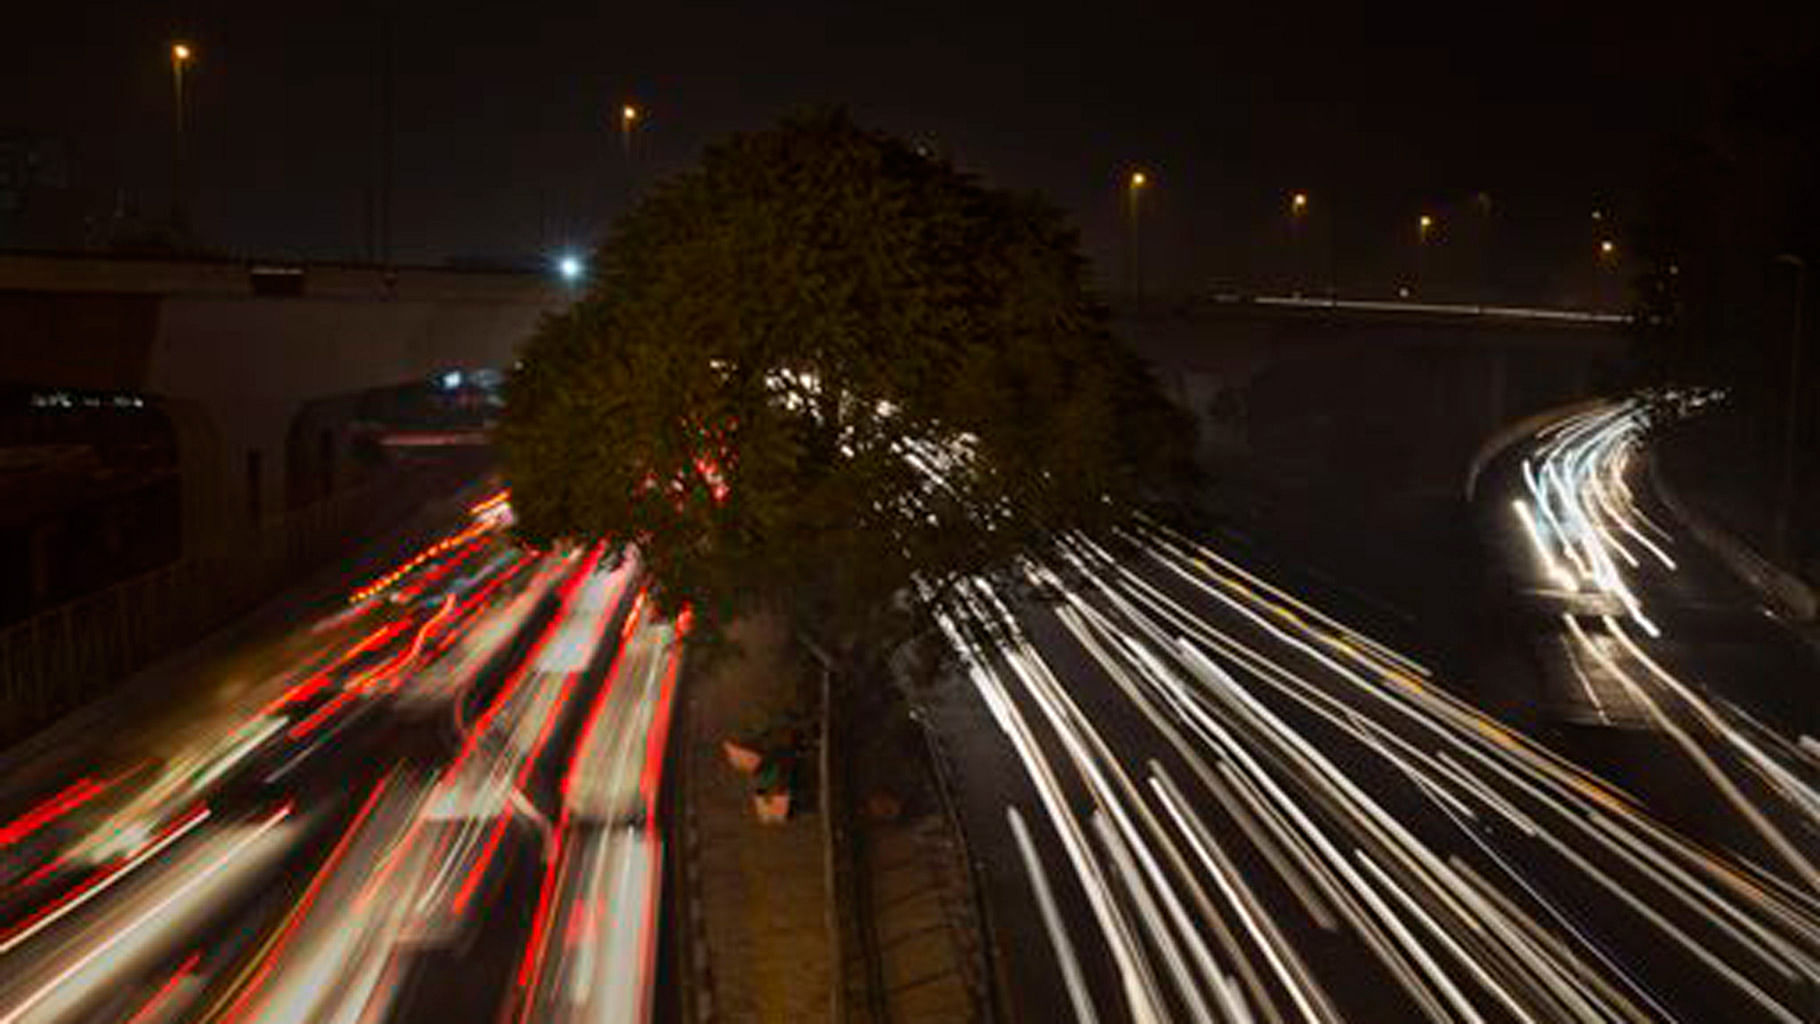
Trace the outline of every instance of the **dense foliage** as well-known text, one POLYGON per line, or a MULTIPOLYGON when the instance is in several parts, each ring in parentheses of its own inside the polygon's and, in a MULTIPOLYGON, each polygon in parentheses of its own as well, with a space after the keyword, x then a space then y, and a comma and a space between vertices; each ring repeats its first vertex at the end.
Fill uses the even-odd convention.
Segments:
POLYGON ((782 612, 843 649, 876 634, 914 573, 937 584, 1043 547, 1063 529, 1101 529, 1187 470, 1192 424, 1160 396, 1146 368, 1108 333, 1106 312, 1087 288, 1076 236, 1055 209, 1035 198, 991 189, 894 139, 856 127, 841 113, 820 113, 733 138, 708 150, 699 168, 660 185, 619 223, 598 256, 589 293, 532 337, 509 387, 499 438, 522 532, 532 542, 603 536, 637 541, 666 606, 691 601, 709 622, 760 607, 782 612))

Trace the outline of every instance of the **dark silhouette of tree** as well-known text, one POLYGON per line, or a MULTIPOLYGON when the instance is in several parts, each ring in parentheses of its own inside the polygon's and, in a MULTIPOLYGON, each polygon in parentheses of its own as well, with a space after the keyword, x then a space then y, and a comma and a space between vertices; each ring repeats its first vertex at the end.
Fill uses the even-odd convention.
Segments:
POLYGON ((1161 397, 1145 365, 1109 334, 1107 312, 1088 289, 1075 231, 1042 199, 992 189, 904 142, 857 127, 841 112, 818 112, 710 147, 699 168, 661 184, 613 229, 586 297, 539 329, 509 383, 499 438, 523 536, 533 543, 598 536, 637 542, 654 575, 655 597, 671 610, 688 601, 707 624, 760 608, 780 612, 844 658, 893 634, 914 617, 900 598, 914 577, 938 586, 1047 548, 1063 530, 1103 530, 1189 474, 1193 423, 1161 397))

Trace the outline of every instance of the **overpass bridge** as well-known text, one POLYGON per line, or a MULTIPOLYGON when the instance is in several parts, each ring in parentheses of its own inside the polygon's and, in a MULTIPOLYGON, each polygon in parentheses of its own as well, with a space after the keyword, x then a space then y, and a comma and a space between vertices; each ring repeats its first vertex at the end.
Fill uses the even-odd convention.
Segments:
MULTIPOLYGON (((138 396, 163 412, 175 436, 184 556, 207 555, 233 546, 280 511, 333 491, 362 395, 460 370, 507 367, 542 315, 565 307, 574 291, 546 275, 516 272, 271 261, 162 259, 0 253, 0 385, 138 396)), ((1609 314, 1368 300, 1209 294, 1114 303, 1114 327, 1149 359, 1167 389, 1200 420, 1206 456, 1247 458, 1281 480, 1312 479, 1369 465, 1385 485, 1440 491, 1455 486, 1480 439, 1531 411, 1588 395, 1624 347, 1622 318, 1609 314)))
POLYGON ((444 371, 507 367, 542 315, 565 307, 573 295, 541 274, 271 261, 120 258, 91 255, 0 254, 0 384, 42 392, 62 389, 141 399, 164 412, 175 435, 184 555, 205 555, 234 544, 283 509, 333 490, 361 396, 377 389, 427 381, 444 371))
POLYGON ((1145 355, 1168 392, 1197 416, 1204 455, 1216 461, 1230 456, 1259 460, 1284 477, 1329 474, 1370 464, 1388 482, 1421 491, 1454 488, 1479 443, 1505 424, 1541 409, 1580 399, 1611 386, 1629 345, 1627 316, 1609 312, 1319 297, 1227 294, 1172 297, 1114 304, 1114 330, 1145 355))

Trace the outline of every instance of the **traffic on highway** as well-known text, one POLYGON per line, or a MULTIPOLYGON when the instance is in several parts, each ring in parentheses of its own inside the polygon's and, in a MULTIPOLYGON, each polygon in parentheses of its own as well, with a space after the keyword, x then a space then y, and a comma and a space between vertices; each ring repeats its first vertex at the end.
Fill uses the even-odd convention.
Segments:
POLYGON ((1666 823, 1659 809, 1462 700, 1449 680, 1270 584, 1197 541, 1151 523, 1106 546, 1077 538, 1053 564, 1025 563, 1021 587, 978 578, 940 598, 940 627, 961 660, 966 685, 931 716, 963 761, 982 769, 962 778, 964 814, 981 860, 991 912, 1018 953, 1009 984, 1023 1017, 1139 1021, 1807 1021, 1820 968, 1820 903, 1813 880, 1814 751, 1709 699, 1650 656, 1647 646, 1661 628, 1626 573, 1647 560, 1672 568, 1669 534, 1628 504, 1647 407, 1625 402, 1547 427, 1530 459, 1534 491, 1514 506, 1512 525, 1533 539, 1538 584, 1587 595, 1574 623, 1586 658, 1605 661, 1763 839, 1767 854, 1697 840, 1666 823), (967 732, 963 705, 983 707, 996 729, 967 732))
POLYGON ((501 493, 473 505, 465 525, 352 593, 346 604, 286 644, 284 664, 232 706, 209 707, 150 746, 121 738, 135 758, 3 799, 0 830, 0 1022, 48 1021, 611 1020, 646 1020, 652 1012, 663 845, 657 803, 686 623, 662 619, 646 601, 638 554, 599 543, 585 550, 528 552, 509 540, 510 507, 501 493))

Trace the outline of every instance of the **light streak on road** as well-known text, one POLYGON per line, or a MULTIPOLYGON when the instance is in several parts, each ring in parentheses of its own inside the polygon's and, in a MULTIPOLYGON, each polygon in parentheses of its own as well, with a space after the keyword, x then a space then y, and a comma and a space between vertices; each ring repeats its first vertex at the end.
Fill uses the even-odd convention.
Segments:
POLYGON ((172 863, 143 878, 123 898, 101 910, 101 919, 71 940, 44 951, 34 962, 7 965, 6 981, 0 985, 0 1024, 68 1019, 122 976, 130 977, 139 964, 189 937, 211 908, 227 892, 250 885, 262 867, 275 859, 293 837, 281 829, 290 809, 284 807, 251 825, 221 826, 189 846, 172 863))
POLYGON ((1664 657, 1649 650, 1669 640, 1644 610, 1641 596, 1680 567, 1668 552, 1674 536, 1639 508, 1628 479, 1653 425, 1665 414, 1665 402, 1640 398, 1610 403, 1563 418, 1537 440, 1523 464, 1529 502, 1551 511, 1552 531, 1538 530, 1525 518, 1525 538, 1545 567, 1553 562, 1555 552, 1580 552, 1580 560, 1594 568, 1584 579, 1599 594, 1621 606, 1643 637, 1635 637, 1605 606, 1571 605, 1560 616, 1574 646, 1567 668, 1596 664, 1691 762, 1714 789, 1810 893, 1820 893, 1820 870, 1811 854, 1812 844, 1800 842, 1775 818, 1785 816, 1809 831, 1820 827, 1820 790, 1809 780, 1820 776, 1797 742, 1755 722, 1666 667, 1664 657), (1630 554, 1618 536, 1625 536, 1653 558, 1653 567, 1630 554))
POLYGON ((9 809, 0 825, 0 1023, 64 1020, 367 1021, 396 1012, 431 952, 480 937, 544 980, 499 992, 499 1012, 548 1007, 533 1019, 648 1019, 655 984, 663 847, 656 811, 688 620, 658 621, 644 595, 636 552, 609 558, 604 544, 586 551, 520 552, 504 541, 511 509, 500 495, 476 504, 469 522, 363 587, 347 607, 297 633, 283 669, 179 728, 160 756, 0 798, 9 809), (550 899, 538 910, 537 935, 556 927, 559 941, 525 950, 516 915, 476 914, 505 850, 529 847, 550 857, 550 899), (412 742, 375 758, 395 738, 412 742))
POLYGON ((1045 870, 1023 818, 1015 807, 1006 807, 1006 814, 1045 927, 1056 955, 1075 1017, 1084 1024, 1097 1024, 1098 1017, 1093 1005, 1074 945, 1064 924, 1045 870))
MULTIPOLYGON (((1029 563, 1024 573, 1048 603, 1017 602, 998 580, 974 579, 945 593, 934 612, 965 676, 1007 738, 1031 785, 1040 817, 1008 819, 1069 1005, 1144 1019, 1327 1021, 1378 1019, 1577 1021, 1699 1020, 1720 1005, 1737 1020, 1799 1021, 1820 968, 1820 903, 1802 878, 1703 847, 1673 832, 1630 796, 1454 696, 1422 666, 1258 578, 1201 544, 1150 523, 1110 546, 1070 539, 1051 565, 1029 563), (1104 989, 1080 963, 1104 955, 1115 985, 1104 989), (1380 972, 1379 998, 1360 1001, 1359 970, 1380 972), (1348 967, 1314 950, 1336 948, 1322 934, 1349 941, 1348 967)), ((1675 571, 1657 525, 1624 511, 1631 495, 1602 463, 1580 456, 1529 474, 1541 492, 1522 499, 1523 535, 1551 546, 1533 551, 1540 574, 1576 572, 1573 600, 1591 600, 1621 651, 1654 624, 1624 574, 1643 564, 1675 571), (1554 489, 1590 474, 1602 492, 1577 508, 1554 489), (1630 560, 1615 552, 1620 537, 1634 547, 1630 560)), ((1573 423, 1550 435, 1564 452, 1618 441, 1609 424, 1573 423)), ((1740 725, 1726 744, 1767 757, 1803 801, 1813 789, 1740 725)), ((1656 679, 1683 703, 1700 698, 1656 679)))
MULTIPOLYGON (((520 1019, 527 1022, 642 1021, 649 1019, 657 937, 655 927, 660 890, 662 842, 651 816, 652 787, 658 782, 649 765, 661 762, 682 650, 678 627, 666 622, 638 623, 637 618, 590 711, 561 784, 562 806, 519 979, 524 992, 520 1019)), ((635 617, 649 606, 640 601, 635 617)))

